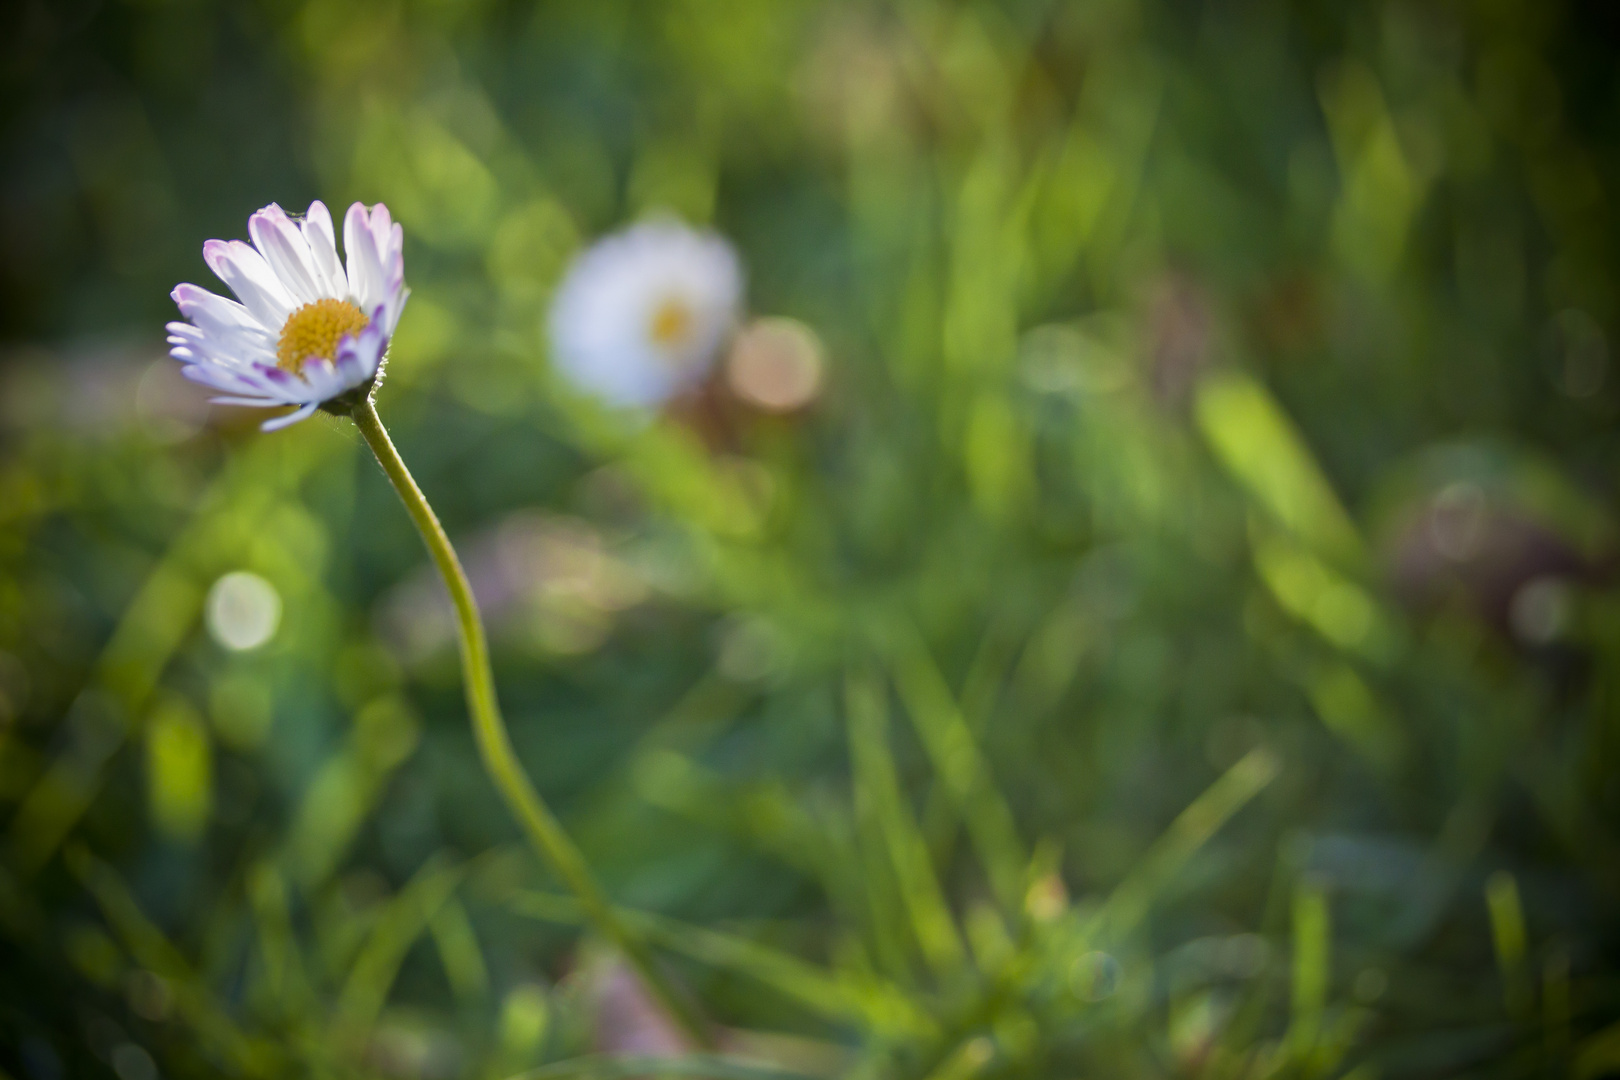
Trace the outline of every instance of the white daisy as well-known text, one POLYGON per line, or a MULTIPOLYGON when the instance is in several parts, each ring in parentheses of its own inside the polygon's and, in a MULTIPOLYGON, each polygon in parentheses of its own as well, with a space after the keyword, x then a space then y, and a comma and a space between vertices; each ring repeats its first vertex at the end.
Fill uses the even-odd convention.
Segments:
POLYGON ((743 288, 741 264, 730 244, 714 233, 696 231, 673 220, 642 223, 596 243, 575 261, 554 298, 548 318, 553 359, 558 369, 575 384, 617 406, 653 407, 703 379, 738 320, 743 288))
POLYGON ((331 215, 318 200, 298 219, 272 204, 251 215, 248 226, 253 242, 210 240, 203 245, 204 261, 241 301, 232 301, 192 284, 180 284, 171 294, 188 322, 168 323, 170 351, 186 377, 223 393, 215 403, 261 407, 296 406, 296 410, 263 423, 265 432, 299 422, 327 403, 373 384, 408 295, 403 273, 402 230, 381 203, 369 210, 358 201, 350 207, 343 223, 347 270, 338 258, 331 215))

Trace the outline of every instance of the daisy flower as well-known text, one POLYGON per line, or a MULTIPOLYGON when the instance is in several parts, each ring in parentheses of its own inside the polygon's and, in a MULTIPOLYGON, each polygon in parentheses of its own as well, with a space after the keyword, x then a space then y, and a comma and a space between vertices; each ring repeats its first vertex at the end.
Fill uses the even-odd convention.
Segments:
POLYGON ((271 431, 301 421, 329 402, 352 405, 375 381, 408 294, 403 275, 402 230, 381 203, 369 210, 357 201, 345 215, 343 236, 348 268, 339 260, 331 215, 318 200, 299 218, 272 204, 251 215, 248 230, 253 242, 210 240, 202 246, 205 262, 239 299, 235 302, 192 284, 177 285, 172 295, 187 321, 168 323, 170 355, 183 364, 182 375, 222 393, 215 403, 262 407, 295 406, 294 411, 265 422, 261 429, 271 431))
POLYGON ((673 220, 642 223, 597 242, 574 262, 555 297, 548 317, 553 359, 558 369, 574 384, 616 406, 654 407, 702 380, 737 322, 743 292, 742 269, 732 246, 714 233, 696 231, 673 220))
MULTIPOLYGON (((714 1048, 712 1028, 668 981, 642 939, 616 915, 582 855, 542 799, 516 755, 498 700, 486 636, 470 581, 444 529, 383 426, 371 394, 407 295, 403 276, 402 231, 383 206, 352 205, 343 223, 347 268, 338 259, 331 215, 318 200, 297 221, 272 203, 249 218, 252 243, 212 240, 203 246, 206 262, 239 299, 232 301, 185 283, 172 294, 189 322, 169 323, 171 351, 186 376, 222 392, 216 402, 261 407, 293 406, 295 410, 261 425, 268 431, 302 420, 319 408, 350 418, 396 491, 430 553, 453 603, 469 717, 486 771, 537 851, 572 889, 587 917, 639 973, 649 992, 688 1033, 694 1046, 714 1048)), ((721 330, 711 329, 709 293, 680 292, 684 306, 663 318, 692 323, 660 330, 670 341, 703 331, 717 341, 721 330)), ((722 248, 733 283, 736 275, 728 250, 722 248)))

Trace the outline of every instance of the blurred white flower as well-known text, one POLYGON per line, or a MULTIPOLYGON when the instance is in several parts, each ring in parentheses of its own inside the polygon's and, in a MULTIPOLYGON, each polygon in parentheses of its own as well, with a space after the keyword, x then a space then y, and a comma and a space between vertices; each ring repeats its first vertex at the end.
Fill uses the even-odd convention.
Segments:
POLYGON ((188 322, 168 323, 171 355, 183 364, 182 374, 223 394, 215 403, 263 407, 297 406, 296 410, 263 423, 262 430, 274 430, 306 418, 324 403, 373 382, 408 295, 403 276, 402 231, 381 203, 369 210, 358 201, 350 207, 343 224, 347 271, 338 259, 332 220, 325 205, 316 200, 299 220, 272 204, 249 217, 249 232, 253 242, 208 240, 202 250, 210 269, 240 298, 236 303, 192 284, 180 284, 172 294, 188 322))
POLYGON ((555 365, 574 384, 616 406, 653 407, 702 380, 737 322, 743 291, 742 269, 732 246, 717 234, 697 231, 670 219, 639 224, 596 243, 575 261, 555 296, 548 321, 555 365))

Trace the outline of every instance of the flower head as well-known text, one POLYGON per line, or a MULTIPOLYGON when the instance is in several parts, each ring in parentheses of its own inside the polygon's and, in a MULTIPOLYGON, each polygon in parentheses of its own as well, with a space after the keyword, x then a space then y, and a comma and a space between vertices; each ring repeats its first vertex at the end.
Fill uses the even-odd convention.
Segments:
POLYGON ((322 405, 373 384, 408 295, 403 272, 403 233, 384 205, 352 204, 344 219, 347 268, 339 261, 331 215, 318 200, 298 219, 272 204, 249 217, 251 242, 210 240, 202 246, 206 263, 239 299, 235 302, 191 284, 179 284, 172 294, 187 322, 168 323, 170 351, 185 376, 222 393, 215 403, 263 407, 296 406, 295 411, 264 422, 262 430, 274 430, 306 418, 322 405))
POLYGON ((655 406, 703 379, 737 320, 742 297, 742 270, 733 248, 716 234, 697 231, 672 220, 641 223, 596 243, 576 260, 555 296, 548 320, 555 364, 573 383, 615 405, 638 407, 655 406))

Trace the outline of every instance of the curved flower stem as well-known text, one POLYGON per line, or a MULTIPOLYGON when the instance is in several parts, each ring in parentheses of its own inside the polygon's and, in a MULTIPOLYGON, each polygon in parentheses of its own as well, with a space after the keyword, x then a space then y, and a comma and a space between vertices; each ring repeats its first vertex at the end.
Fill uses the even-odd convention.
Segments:
POLYGON ((714 1049, 715 1043, 707 1024, 661 972, 646 945, 626 927, 613 910, 582 855, 533 786, 516 755, 498 705, 484 631, 468 579, 440 523, 394 447, 368 395, 351 410, 352 419, 398 493, 422 537, 453 599, 459 630, 461 660, 471 721, 484 766, 534 846, 573 892, 596 929, 616 945, 640 975, 647 988, 701 1049, 714 1049))

